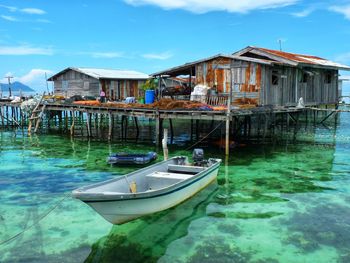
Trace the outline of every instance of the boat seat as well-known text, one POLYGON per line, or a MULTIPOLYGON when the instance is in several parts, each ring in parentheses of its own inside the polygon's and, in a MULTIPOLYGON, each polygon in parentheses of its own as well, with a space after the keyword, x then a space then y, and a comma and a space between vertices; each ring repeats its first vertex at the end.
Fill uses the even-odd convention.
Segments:
POLYGON ((171 172, 177 172, 190 173, 195 174, 201 172, 206 169, 204 167, 196 166, 180 165, 168 164, 168 171, 171 172))
POLYGON ((155 172, 146 176, 149 177, 156 178, 171 179, 184 180, 189 178, 193 176, 194 175, 186 174, 177 173, 161 172, 155 172))

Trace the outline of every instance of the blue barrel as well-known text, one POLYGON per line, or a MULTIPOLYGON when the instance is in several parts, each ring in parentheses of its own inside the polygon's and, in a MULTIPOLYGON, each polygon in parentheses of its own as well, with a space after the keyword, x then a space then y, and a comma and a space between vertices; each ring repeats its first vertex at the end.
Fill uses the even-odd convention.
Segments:
POLYGON ((153 90, 146 90, 145 93, 145 104, 150 104, 154 102, 155 100, 155 91, 153 90))

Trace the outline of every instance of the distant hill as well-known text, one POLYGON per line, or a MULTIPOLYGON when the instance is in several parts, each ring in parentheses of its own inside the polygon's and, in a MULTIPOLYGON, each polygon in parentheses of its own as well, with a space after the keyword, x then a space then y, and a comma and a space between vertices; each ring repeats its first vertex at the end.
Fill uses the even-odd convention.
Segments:
MULTIPOLYGON (((20 82, 13 82, 15 83, 11 83, 11 90, 14 91, 33 92, 34 92, 34 90, 28 86, 20 82)), ((2 91, 8 91, 9 85, 7 84, 0 84, 2 91)))

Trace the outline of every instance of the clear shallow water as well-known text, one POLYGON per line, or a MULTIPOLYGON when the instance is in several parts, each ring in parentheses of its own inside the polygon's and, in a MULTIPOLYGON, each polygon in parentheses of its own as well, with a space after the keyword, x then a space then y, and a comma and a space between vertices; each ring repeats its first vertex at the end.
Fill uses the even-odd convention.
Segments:
MULTIPOLYGON (((82 202, 67 197, 61 201, 70 191, 80 186, 114 177, 134 169, 110 167, 105 164, 105 158, 110 152, 133 150, 139 151, 154 150, 153 146, 126 144, 122 145, 74 140, 61 136, 47 135, 29 138, 20 133, 0 132, 0 242, 7 239, 34 223, 59 203, 58 207, 32 228, 12 241, 0 246, 0 262, 200 262, 350 262, 350 114, 342 114, 338 129, 319 127, 311 133, 303 131, 298 135, 298 142, 288 141, 279 145, 255 145, 235 149, 229 160, 221 167, 217 183, 213 184, 189 200, 174 208, 119 226, 109 224, 82 202)), ((223 158, 221 151, 207 148, 207 155, 223 158)), ((192 153, 170 148, 172 155, 192 153)))

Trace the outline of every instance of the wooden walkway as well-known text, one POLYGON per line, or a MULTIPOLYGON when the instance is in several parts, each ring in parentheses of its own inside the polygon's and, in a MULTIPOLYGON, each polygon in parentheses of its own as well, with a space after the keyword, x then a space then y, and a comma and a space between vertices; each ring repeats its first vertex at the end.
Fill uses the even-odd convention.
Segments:
MULTIPOLYGON (((45 111, 74 111, 90 113, 105 114, 110 114, 131 117, 143 117, 153 119, 159 118, 164 119, 210 120, 223 121, 227 119, 227 110, 219 111, 193 110, 177 110, 179 109, 171 110, 152 109, 138 108, 124 108, 93 106, 89 106, 70 104, 71 105, 47 103, 45 111)), ((230 117, 239 116, 247 116, 259 114, 269 114, 302 112, 304 109, 293 107, 284 108, 286 107, 255 107, 257 108, 243 109, 232 109, 230 113, 230 117)))

